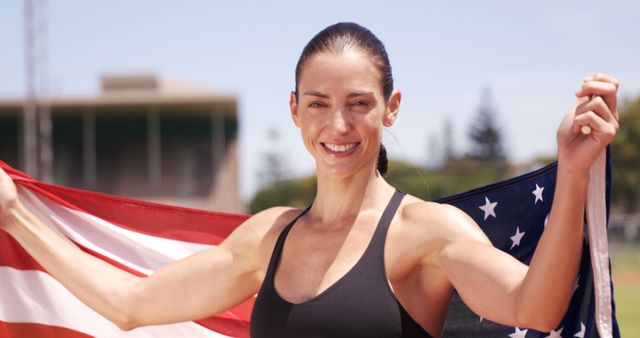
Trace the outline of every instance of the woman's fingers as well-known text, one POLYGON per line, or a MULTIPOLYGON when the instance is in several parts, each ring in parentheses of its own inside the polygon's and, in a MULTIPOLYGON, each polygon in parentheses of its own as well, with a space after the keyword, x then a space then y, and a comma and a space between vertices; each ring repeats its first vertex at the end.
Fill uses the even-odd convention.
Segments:
POLYGON ((582 87, 575 93, 577 97, 588 96, 600 96, 609 108, 612 113, 612 115, 617 121, 619 118, 617 108, 617 92, 619 85, 619 81, 614 77, 598 73, 596 74, 590 75, 584 78, 582 87))
POLYGON ((583 80, 584 82, 591 81, 600 81, 612 83, 616 86, 616 91, 619 86, 619 80, 616 78, 612 76, 606 74, 600 73, 593 73, 595 74, 587 75, 583 80))
POLYGON ((578 105, 576 109, 576 116, 589 111, 594 112, 600 116, 604 120, 611 123, 617 120, 615 116, 606 103, 602 97, 598 96, 594 96, 584 101, 578 105))
POLYGON ((17 193, 15 185, 10 177, 4 170, 0 168, 0 214, 6 214, 11 206, 17 201, 17 193))
POLYGON ((574 118, 573 131, 579 134, 582 126, 589 126, 592 131, 590 135, 592 137, 596 140, 600 140, 604 141, 608 144, 613 138, 617 132, 618 128, 617 121, 609 122, 602 119, 602 117, 592 111, 589 111, 578 115, 574 118))
POLYGON ((619 81, 613 77, 605 74, 595 73, 584 78, 582 87, 576 93, 577 99, 576 104, 567 117, 565 130, 571 130, 575 136, 586 135, 597 141, 610 142, 619 129, 617 106, 617 100, 616 96, 619 85, 619 81))
MULTIPOLYGON (((576 133, 581 133, 582 127, 587 126, 593 131, 597 131, 606 135, 610 135, 612 140, 619 127, 618 121, 616 117, 612 112, 602 97, 596 96, 592 98, 582 97, 578 99, 578 103, 575 110, 572 129, 576 133)), ((610 141, 608 136, 606 140, 610 141)))

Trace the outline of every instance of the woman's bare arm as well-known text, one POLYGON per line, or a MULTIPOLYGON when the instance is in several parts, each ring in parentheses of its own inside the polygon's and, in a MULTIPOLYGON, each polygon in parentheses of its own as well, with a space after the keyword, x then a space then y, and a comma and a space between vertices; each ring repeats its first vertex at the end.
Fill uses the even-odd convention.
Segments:
POLYGON ((260 287, 268 259, 269 247, 275 237, 272 224, 288 210, 284 208, 272 208, 252 217, 237 229, 219 246, 169 264, 146 278, 138 277, 113 266, 84 252, 46 226, 19 203, 15 197, 15 187, 5 172, 0 169, 0 204, 1 208, 0 227, 10 233, 48 272, 84 303, 126 331, 139 326, 169 323, 203 318, 230 308, 256 293, 260 287))
POLYGON ((558 130, 558 171, 557 182, 549 221, 528 267, 507 254, 494 248, 487 239, 478 234, 479 229, 473 220, 450 208, 444 212, 441 221, 456 229, 478 229, 469 231, 460 231, 452 236, 454 240, 443 246, 440 256, 443 269, 467 305, 483 317, 508 325, 533 328, 546 332, 556 328, 569 304, 578 270, 582 251, 584 206, 587 189, 589 167, 612 140, 618 129, 616 99, 618 84, 616 79, 599 73, 585 78, 583 87, 576 93, 578 100, 576 104, 565 116, 558 130), (592 132, 589 136, 580 134, 580 127, 586 124, 590 126, 592 132))
MULTIPOLYGON (((584 210, 580 195, 585 193, 575 190, 582 183, 572 183, 570 189, 565 188, 562 180, 558 180, 551 215, 529 266, 520 262, 510 255, 493 247, 488 239, 478 239, 481 235, 477 233, 458 235, 458 239, 444 246, 440 254, 440 261, 443 269, 466 304, 475 312, 483 317, 506 325, 533 328, 546 333, 555 328, 562 318, 569 304, 578 270, 582 251, 582 214, 576 216, 578 211, 584 210), (577 212, 557 212, 569 208, 577 212)), ((467 224, 461 228, 474 228, 482 232, 472 219, 458 210, 448 210, 448 214, 460 214, 455 218, 467 224)))

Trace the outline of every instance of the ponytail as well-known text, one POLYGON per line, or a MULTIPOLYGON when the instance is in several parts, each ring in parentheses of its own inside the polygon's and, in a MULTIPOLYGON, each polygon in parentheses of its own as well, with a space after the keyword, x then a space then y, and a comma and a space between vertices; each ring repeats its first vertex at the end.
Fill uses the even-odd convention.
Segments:
POLYGON ((383 176, 387 173, 388 165, 388 161, 387 156, 386 149, 382 143, 381 142, 378 158, 377 165, 377 169, 381 176, 383 176))

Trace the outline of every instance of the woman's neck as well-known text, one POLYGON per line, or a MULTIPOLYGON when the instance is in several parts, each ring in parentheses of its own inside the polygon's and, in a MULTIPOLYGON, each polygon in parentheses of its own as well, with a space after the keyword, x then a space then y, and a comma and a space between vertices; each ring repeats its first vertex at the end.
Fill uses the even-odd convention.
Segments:
POLYGON ((330 174, 318 172, 317 179, 317 193, 311 209, 309 215, 313 219, 324 225, 333 224, 342 224, 341 220, 352 219, 358 215, 362 211, 384 207, 395 190, 392 186, 388 184, 375 169, 360 172, 348 177, 336 177, 330 174))

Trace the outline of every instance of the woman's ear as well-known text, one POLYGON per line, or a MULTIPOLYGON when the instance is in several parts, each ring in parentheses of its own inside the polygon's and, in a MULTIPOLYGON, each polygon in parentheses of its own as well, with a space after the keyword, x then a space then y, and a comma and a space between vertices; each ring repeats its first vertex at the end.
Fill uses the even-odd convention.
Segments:
POLYGON ((383 125, 386 127, 391 127, 394 123, 396 119, 398 114, 401 101, 401 92, 398 90, 394 90, 391 95, 390 99, 389 99, 386 113, 383 120, 383 125))
POLYGON ((292 91, 290 95, 290 99, 289 103, 290 107, 291 115, 295 125, 299 128, 300 127, 299 118, 300 120, 297 110, 297 102, 296 95, 295 91, 292 91))

